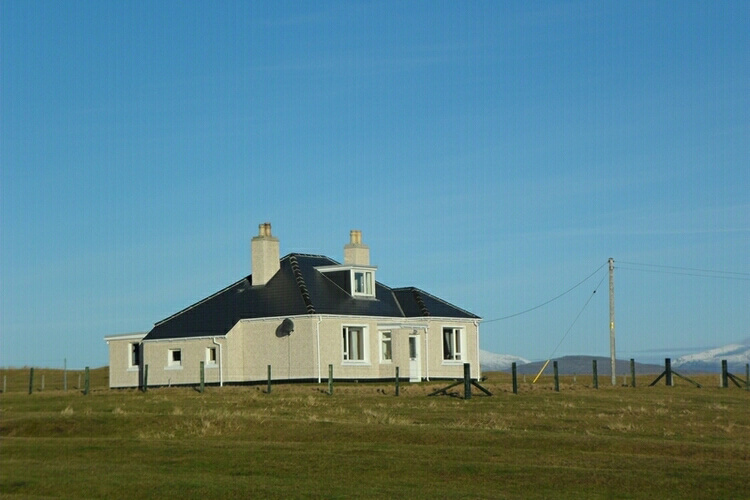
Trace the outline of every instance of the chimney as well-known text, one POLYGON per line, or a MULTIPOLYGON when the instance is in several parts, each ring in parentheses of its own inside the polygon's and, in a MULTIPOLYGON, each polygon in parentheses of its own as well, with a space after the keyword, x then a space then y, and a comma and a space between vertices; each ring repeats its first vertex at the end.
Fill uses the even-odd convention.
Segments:
POLYGON ((360 230, 350 230, 350 243, 344 246, 344 264, 351 265, 369 266, 370 264, 369 247, 362 243, 362 234, 360 230))
POLYGON ((279 240, 271 235, 271 224, 266 222, 259 225, 259 235, 251 239, 252 279, 252 286, 265 285, 276 273, 280 268, 280 249, 279 240))

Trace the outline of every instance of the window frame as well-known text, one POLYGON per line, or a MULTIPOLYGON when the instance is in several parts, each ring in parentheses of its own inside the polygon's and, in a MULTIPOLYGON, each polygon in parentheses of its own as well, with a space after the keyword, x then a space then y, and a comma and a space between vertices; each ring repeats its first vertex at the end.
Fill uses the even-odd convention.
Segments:
POLYGON ((380 355, 379 358, 381 364, 393 364, 393 330, 381 330, 379 333, 379 351, 380 355), (388 344, 388 353, 390 357, 386 357, 385 354, 386 354, 385 347, 386 344, 388 344))
POLYGON ((182 359, 182 348, 169 348, 167 354, 167 369, 175 369, 175 370, 183 368, 182 359), (175 359, 175 354, 177 354, 179 359, 175 359))
POLYGON ((141 353, 140 342, 128 342, 128 370, 138 370, 140 366, 141 358, 141 353))
POLYGON ((206 347, 205 358, 205 367, 211 367, 216 366, 218 362, 218 357, 217 348, 212 346, 206 347), (213 360, 212 358, 213 353, 213 360))
POLYGON ((444 325, 441 330, 441 342, 443 354, 442 359, 443 364, 460 364, 464 362, 466 354, 464 350, 466 346, 466 340, 465 327, 449 325, 444 325), (446 332, 450 333, 449 339, 446 339, 446 332), (446 353, 446 346, 451 350, 446 353))
POLYGON ((367 325, 355 324, 345 324, 341 326, 342 365, 369 365, 369 338, 367 325), (356 359, 351 359, 351 331, 358 331, 361 339, 358 344, 360 357, 356 359))
POLYGON ((359 297, 375 297, 374 271, 360 268, 352 268, 350 271, 351 286, 352 296, 359 297), (359 291, 357 288, 358 283, 357 279, 357 275, 362 275, 362 279, 363 291, 359 291))

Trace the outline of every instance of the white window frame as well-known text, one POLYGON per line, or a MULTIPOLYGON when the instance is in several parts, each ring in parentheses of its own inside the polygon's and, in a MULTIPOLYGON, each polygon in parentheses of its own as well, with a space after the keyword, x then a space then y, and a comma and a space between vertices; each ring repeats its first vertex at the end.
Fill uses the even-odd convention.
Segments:
POLYGON ((368 327, 365 325, 359 325, 347 324, 342 326, 341 330, 342 334, 342 364, 347 365, 369 365, 369 344, 368 327), (352 353, 351 334, 354 331, 359 331, 361 336, 361 341, 359 347, 359 357, 356 359, 351 359, 352 354, 357 355, 357 353, 352 353))
POLYGON ((374 272, 371 270, 356 268, 350 270, 352 296, 369 297, 375 297, 375 293, 374 272), (363 280, 363 291, 357 290, 357 275, 361 273, 363 280))
POLYGON ((182 348, 169 348, 167 355, 167 369, 182 369, 182 348), (174 353, 179 353, 179 359, 175 360, 174 353))
POLYGON ((128 370, 133 371, 138 370, 140 365, 141 351, 139 342, 128 342, 128 370), (137 353, 138 363, 133 363, 134 359, 134 353, 138 352, 137 353))
POLYGON ((456 326, 447 325, 442 327, 441 332, 442 358, 443 364, 457 364, 462 363, 465 358, 466 338, 465 328, 456 326), (446 344, 450 350, 446 353, 446 344), (446 333, 449 333, 448 337, 446 340, 446 333))
POLYGON ((392 330, 381 330, 380 333, 379 345, 380 357, 380 363, 385 364, 391 364, 393 361, 393 334, 392 330), (390 358, 385 358, 385 350, 386 342, 389 346, 390 358))
POLYGON ((217 365, 217 361, 218 357, 217 348, 215 347, 206 347, 205 364, 206 367, 213 367, 217 365), (212 355, 213 353, 213 359, 211 359, 212 355))

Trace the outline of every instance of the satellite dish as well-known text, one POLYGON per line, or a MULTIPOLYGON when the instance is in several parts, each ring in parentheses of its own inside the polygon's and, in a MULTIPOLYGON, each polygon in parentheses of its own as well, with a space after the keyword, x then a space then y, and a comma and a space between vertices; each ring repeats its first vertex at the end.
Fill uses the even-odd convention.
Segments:
POLYGON ((277 337, 282 337, 291 335, 294 330, 294 322, 290 318, 286 318, 277 328, 276 333, 277 337))

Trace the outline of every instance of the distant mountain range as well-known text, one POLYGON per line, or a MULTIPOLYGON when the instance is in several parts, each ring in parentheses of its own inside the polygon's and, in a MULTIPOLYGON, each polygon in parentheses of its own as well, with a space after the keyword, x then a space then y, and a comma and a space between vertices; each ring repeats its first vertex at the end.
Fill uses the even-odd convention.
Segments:
POLYGON ((744 378, 746 364, 750 363, 750 337, 736 344, 730 344, 701 352, 693 354, 686 355, 673 360, 672 365, 675 369, 687 372, 720 373, 721 369, 721 361, 726 359, 729 371, 744 378))
MULTIPOLYGON (((672 368, 681 373, 721 373, 721 360, 727 360, 729 372, 744 378, 746 364, 750 363, 750 337, 738 343, 731 344, 684 356, 672 360, 672 368)), ((561 375, 592 374, 592 360, 597 359, 597 371, 600 376, 611 376, 611 365, 609 357, 579 356, 564 356, 550 361, 544 372, 546 374, 553 374, 553 360, 558 362, 558 371, 561 375)), ((512 363, 516 361, 518 374, 537 374, 546 361, 539 361, 531 362, 518 356, 499 354, 480 350, 480 363, 482 371, 510 371, 512 363)), ((635 362, 635 369, 637 374, 660 374, 664 369, 663 365, 639 363, 635 362)), ((616 363, 616 371, 618 375, 630 375, 630 361, 618 359, 616 363)))

